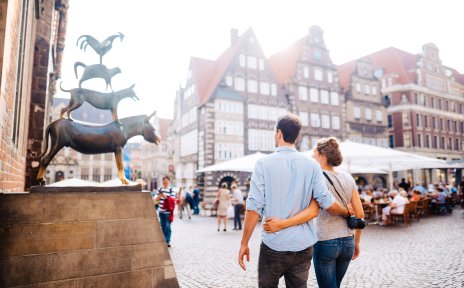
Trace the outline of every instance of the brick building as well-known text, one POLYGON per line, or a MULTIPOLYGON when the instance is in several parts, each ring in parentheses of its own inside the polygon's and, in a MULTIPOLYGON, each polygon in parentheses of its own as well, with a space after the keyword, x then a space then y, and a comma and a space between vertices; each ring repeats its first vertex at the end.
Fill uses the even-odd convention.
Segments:
MULTIPOLYGON (((448 160, 463 160, 464 122, 464 76, 454 69, 441 64, 438 48, 432 42, 422 46, 422 51, 415 55, 392 47, 364 56, 372 62, 376 76, 381 82, 381 92, 388 107, 387 127, 389 138, 388 143, 389 147, 430 157, 448 160)), ((412 182, 428 183, 442 181, 452 182, 444 169, 430 169, 414 174, 414 180, 411 173, 401 172, 401 177, 407 178, 412 182)))
POLYGON ((0 191, 22 191, 31 184, 35 174, 31 166, 35 156, 40 153, 44 127, 48 118, 46 103, 50 103, 54 85, 52 81, 58 77, 65 34, 66 16, 68 0, 55 0, 38 1, 28 0, 8 1, 2 0, 0 4, 0 57, 1 62, 0 105, 0 121, 2 137, 0 148, 0 191))
POLYGON ((270 57, 269 62, 274 71, 280 86, 284 88, 291 104, 293 113, 299 115, 303 125, 300 136, 301 140, 299 147, 301 151, 311 149, 318 139, 322 137, 334 136, 340 139, 344 138, 344 128, 342 124, 344 116, 344 101, 341 101, 338 72, 337 67, 331 60, 329 51, 326 46, 323 35, 323 30, 317 26, 311 26, 307 35, 284 50, 270 57))

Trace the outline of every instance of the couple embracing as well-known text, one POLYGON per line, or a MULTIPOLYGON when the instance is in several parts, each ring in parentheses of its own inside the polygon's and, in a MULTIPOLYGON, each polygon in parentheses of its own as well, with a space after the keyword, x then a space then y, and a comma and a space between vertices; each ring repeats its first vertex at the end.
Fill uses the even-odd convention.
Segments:
POLYGON ((314 261, 317 281, 320 287, 339 287, 350 261, 358 257, 361 230, 351 228, 364 228, 363 221, 364 214, 354 180, 349 174, 341 171, 334 171, 333 167, 341 164, 342 158, 337 141, 333 138, 322 139, 317 142, 313 155, 316 161, 310 160, 296 150, 294 145, 302 126, 297 116, 291 114, 279 117, 275 130, 276 151, 257 162, 251 180, 250 192, 247 200, 244 230, 238 260, 242 269, 246 270, 244 258, 249 261, 250 255, 248 243, 261 215, 263 219, 263 231, 258 263, 258 287, 277 287, 280 279, 283 275, 287 287, 306 287, 312 257, 314 261), (316 216, 318 221, 312 221, 316 216))

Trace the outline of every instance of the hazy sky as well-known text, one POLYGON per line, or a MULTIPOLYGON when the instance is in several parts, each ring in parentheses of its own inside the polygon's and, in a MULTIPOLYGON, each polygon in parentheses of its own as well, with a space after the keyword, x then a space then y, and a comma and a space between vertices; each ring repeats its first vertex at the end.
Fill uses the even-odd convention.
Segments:
MULTIPOLYGON (((383 1, 313 1, 235 0, 231 1, 211 0, 174 0, 164 1, 142 0, 71 0, 70 4, 63 67, 63 87, 67 89, 78 86, 73 70, 73 63, 80 60, 88 65, 98 63, 98 57, 89 46, 85 53, 77 48, 76 41, 80 35, 89 34, 101 41, 111 34, 121 32, 125 34, 124 42, 115 39, 112 50, 103 58, 103 63, 109 68, 119 66, 123 72, 113 78, 113 88, 118 91, 135 83, 135 90, 141 101, 124 100, 119 107, 120 117, 146 113, 157 110, 160 117, 172 118, 176 89, 185 83, 190 56, 215 60, 230 44, 230 28, 237 28, 240 36, 247 28, 252 27, 267 57, 283 49, 306 35, 311 25, 318 25, 323 29, 326 43, 335 64, 341 64, 382 49, 391 46, 413 53, 419 53, 423 44, 433 42, 439 49, 443 64, 456 68, 460 73, 464 73, 464 41, 461 18, 464 5, 459 1, 399 1, 395 0, 383 1)), ((104 91, 105 87, 103 79, 87 81, 82 86, 104 91)), ((59 96, 67 97, 68 93, 60 92, 59 96)))

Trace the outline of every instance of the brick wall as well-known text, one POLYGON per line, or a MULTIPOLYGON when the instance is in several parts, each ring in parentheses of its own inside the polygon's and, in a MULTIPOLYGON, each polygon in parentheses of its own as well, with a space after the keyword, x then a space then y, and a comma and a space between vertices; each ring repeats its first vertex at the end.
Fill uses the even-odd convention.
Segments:
POLYGON ((0 33, 2 33, 3 50, 1 50, 2 64, 2 70, 0 94, 0 127, 1 131, 0 156, 0 191, 20 191, 24 189, 24 177, 26 153, 26 149, 27 125, 27 117, 29 100, 30 84, 30 78, 32 66, 30 63, 33 53, 32 43, 34 38, 32 31, 34 27, 34 1, 24 1, 30 5, 22 9, 27 9, 28 13, 25 17, 27 23, 24 36, 25 41, 23 44, 24 50, 24 65, 22 66, 23 84, 18 86, 17 74, 19 65, 18 61, 20 46, 19 37, 21 29, 22 1, 0 1, 0 33), (15 122, 19 127, 19 133, 17 138, 13 139, 13 126, 15 122), (15 103, 16 98, 21 99, 20 105, 15 103), (22 93, 16 95, 17 89, 21 89, 22 93))

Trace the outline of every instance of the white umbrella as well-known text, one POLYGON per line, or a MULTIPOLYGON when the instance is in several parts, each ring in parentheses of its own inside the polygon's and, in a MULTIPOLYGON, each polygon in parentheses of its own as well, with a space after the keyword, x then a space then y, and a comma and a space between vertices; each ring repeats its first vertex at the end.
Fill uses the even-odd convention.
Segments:
MULTIPOLYGON (((390 186, 391 188, 393 183, 392 172, 397 171, 413 169, 438 168, 446 168, 451 166, 444 161, 439 159, 430 158, 389 148, 384 148, 376 146, 353 142, 348 140, 340 143, 340 149, 344 160, 342 164, 346 166, 349 173, 356 173, 350 167, 361 167, 367 171, 376 169, 379 170, 388 171, 390 180, 390 186)), ((312 154, 312 150, 303 153, 307 154, 312 154)), ((369 172, 373 174, 378 172, 369 172)))
POLYGON ((228 171, 249 172, 253 172, 256 162, 260 159, 268 155, 260 152, 256 152, 256 153, 244 156, 230 160, 217 164, 213 165, 197 170, 197 173, 217 171, 228 171))

